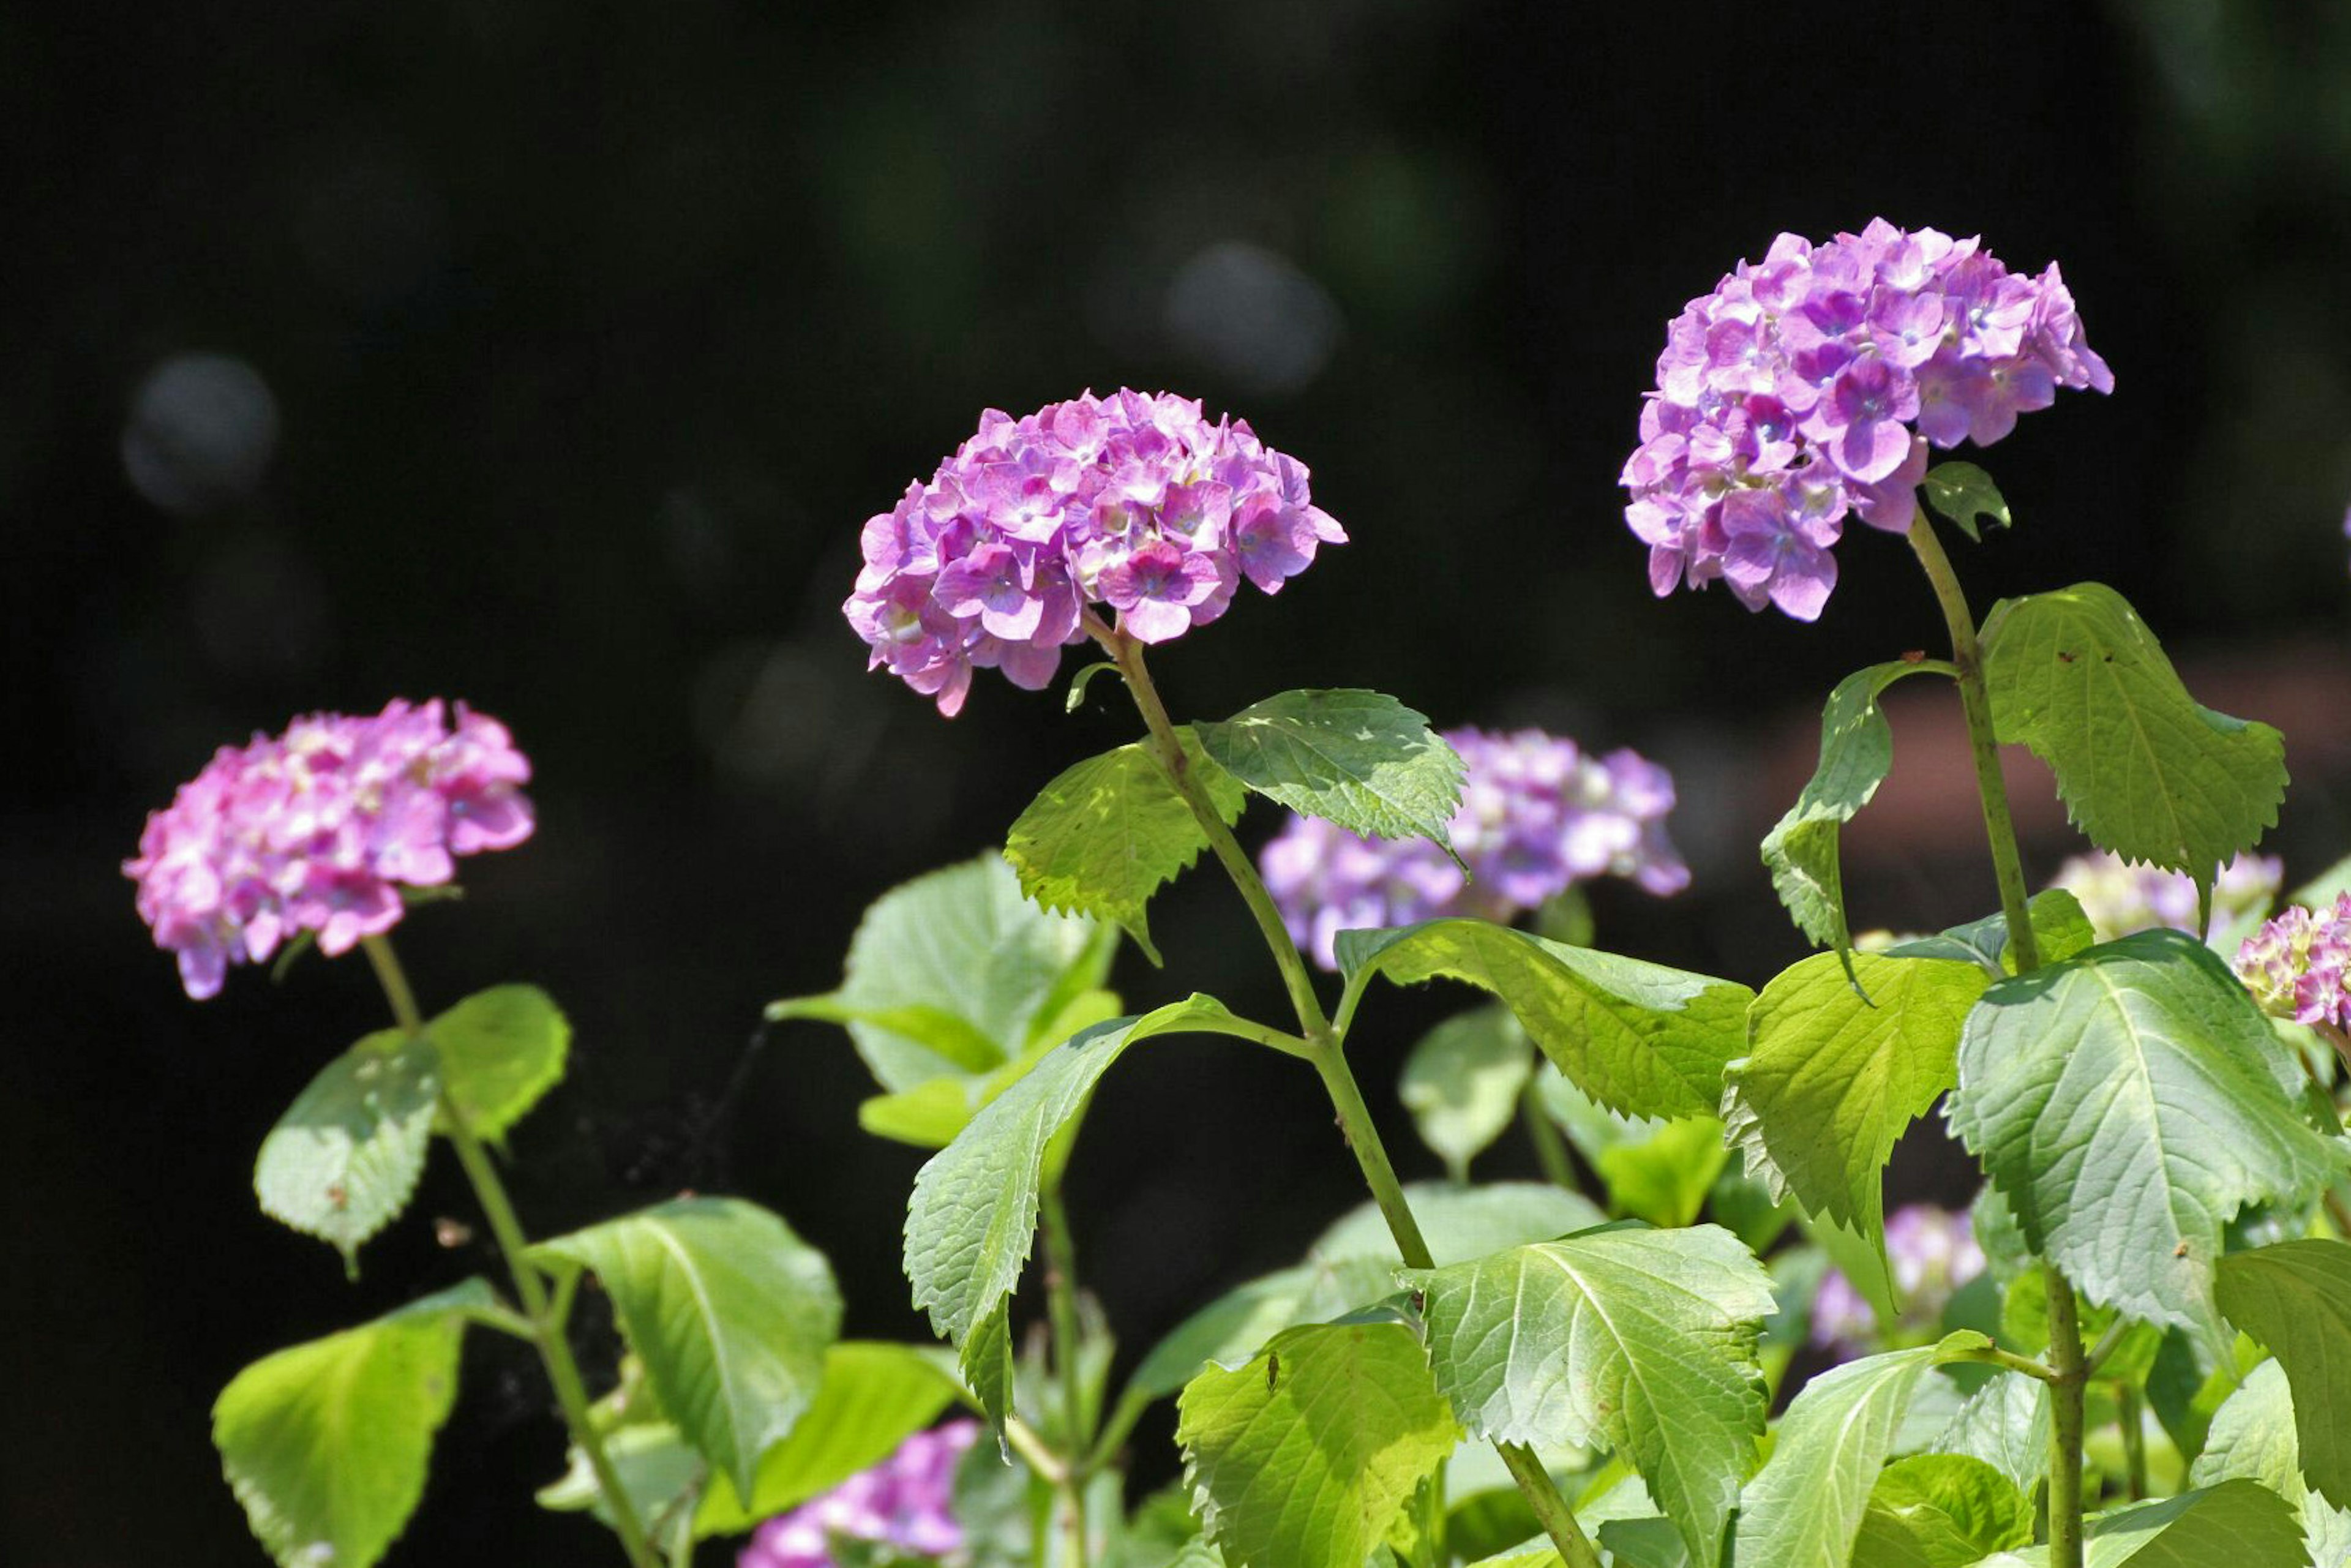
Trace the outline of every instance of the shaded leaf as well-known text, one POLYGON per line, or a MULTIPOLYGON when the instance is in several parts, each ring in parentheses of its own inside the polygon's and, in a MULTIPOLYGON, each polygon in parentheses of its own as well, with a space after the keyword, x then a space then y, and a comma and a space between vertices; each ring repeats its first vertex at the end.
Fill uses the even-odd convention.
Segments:
POLYGON ((1946 1117, 2008 1200, 2031 1246, 2067 1273, 2086 1299, 2153 1322, 2200 1330, 2211 1322, 2210 1283, 2226 1221, 2249 1202, 2295 1199, 2317 1191, 2342 1167, 2344 1145, 2303 1123, 2280 1084, 2292 1069, 2266 1019, 2223 963, 2185 933, 2156 929, 2092 948, 2063 963, 1991 986, 1970 1019, 1959 1053, 1959 1087, 1947 1102, 1946 1117))
POLYGON ((1201 747, 1243 785, 1303 815, 1322 818, 1363 836, 1377 838, 1426 837, 1448 846, 1447 828, 1458 802, 1464 769, 1459 758, 1430 730, 1424 716, 1377 692, 1343 689, 1290 691, 1256 704, 1226 720, 1195 726, 1201 747))
POLYGON ((2351 1407, 2351 1243, 2325 1238, 2283 1242, 2223 1258, 2219 1270, 2218 1302, 2230 1322, 2271 1350, 2292 1385, 2302 1467, 2311 1485, 2335 1507, 2351 1507, 2351 1426, 2343 1416, 2351 1407))
POLYGON ((486 1285, 476 1280, 402 1307, 365 1325, 274 1353, 237 1374, 213 1406, 213 1435, 226 1477, 256 1537, 281 1565, 306 1568, 327 1561, 349 1568, 371 1568, 402 1531, 421 1497, 434 1435, 448 1416, 455 1392, 458 1352, 465 1311, 494 1301, 486 1285))
POLYGON ((324 1068, 295 1100, 264 1140, 256 1163, 255 1188, 262 1211, 295 1229, 334 1244, 351 1267, 359 1246, 391 1222, 408 1205, 426 1160, 440 1090, 438 1063, 430 1040, 389 1029, 366 1036, 324 1068))
POLYGON ((1745 1490, 1736 1532, 1735 1559, 1740 1568, 1844 1568, 1879 1474, 1920 1380, 1937 1364, 1991 1343, 1981 1334, 1959 1332, 1935 1345, 1876 1354, 1845 1364, 1817 1376, 1798 1395, 1781 1421, 1771 1458, 1745 1490))
POLYGON ((2236 1479, 2168 1498, 2105 1512, 2085 1521, 2085 1568, 2210 1568, 2217 1562, 2233 1568, 2304 1568, 2300 1522, 2293 1505, 2274 1492, 2250 1480, 2236 1479))
POLYGON ((2071 818, 2097 845, 2123 857, 2188 873, 2207 895, 2217 867, 2254 844, 2273 823, 2287 780, 2278 731, 2203 708, 2189 696, 2157 641, 2125 599, 2102 584, 2085 583, 1996 604, 1982 628, 1984 668, 2000 741, 2027 746, 2053 768, 2071 818))
POLYGON ((1261 1354, 1235 1371, 1211 1367, 1186 1385, 1179 1402, 1178 1437, 1196 1507, 1209 1538, 1231 1561, 1293 1568, 1361 1568, 1417 1487, 1453 1449, 1459 1431, 1431 1378, 1422 1344, 1410 1327, 1390 1321, 1294 1327, 1277 1336, 1261 1354))
POLYGON ((1554 1064, 1596 1102, 1629 1115, 1667 1117, 1715 1115, 1720 1099, 1722 1066, 1745 1047, 1745 1014, 1753 994, 1744 986, 1585 948, 1570 947, 1484 921, 1454 916, 1384 931, 1341 931, 1333 944, 1346 988, 1339 1016, 1349 1019, 1374 975, 1405 985, 1444 977, 1481 988, 1501 999, 1554 1064))
POLYGON ((1956 1081, 1957 1045, 1969 1011, 1990 982, 1983 969, 1972 963, 1855 953, 1845 961, 1826 954, 1802 960, 1768 983, 1749 1012, 1750 1052, 1726 1068, 1725 1121, 1729 1138, 1775 1199, 1792 1196, 1809 1212, 1848 1228, 1882 1251, 1884 1222, 1882 1173, 1899 1138, 1956 1081))
MULTIPOLYGON (((1025 893, 1046 909, 1112 921, 1128 931, 1155 965, 1160 959, 1148 934, 1146 904, 1159 888, 1193 864, 1208 840, 1189 806, 1149 747, 1137 742, 1080 762, 1053 779, 1012 824, 1004 851, 1025 893)), ((1243 786, 1204 753, 1191 729, 1176 730, 1187 761, 1220 817, 1228 824, 1238 819, 1247 797, 1243 786)))
POLYGON ((1861 670, 1839 682, 1824 706, 1819 762, 1797 800, 1765 836, 1761 850, 1781 901, 1799 928, 1817 945, 1843 952, 1851 946, 1841 875, 1841 828, 1866 805, 1890 771, 1893 760, 1892 732, 1877 705, 1883 692, 1896 681, 1930 668, 1923 664, 1895 661, 1861 670))
POLYGON ((1616 1448, 1629 1457, 1702 1568, 1717 1563, 1723 1528, 1750 1468, 1765 1414, 1765 1388, 1754 1354, 1761 1322, 1774 1308, 1768 1275, 1735 1237, 1715 1226, 1668 1231, 1625 1224, 1513 1249, 1459 1265, 1404 1274, 1422 1297, 1432 1371, 1467 1430, 1497 1442, 1616 1448))
POLYGON ((1980 523, 2007 528, 2012 522, 2007 504, 1989 475, 1976 464, 1949 460, 1928 469, 1920 486, 1929 507, 1963 530, 1970 539, 1980 543, 1980 523))
MULTIPOLYGON (((1888 956, 1949 959, 1977 964, 1994 980, 2016 973, 2014 958, 2010 952, 2005 915, 1997 913, 1973 922, 1949 928, 1935 936, 1910 939, 1885 949, 1888 956)), ((2035 939, 2036 956, 2041 966, 2058 962, 2095 944, 2096 938, 2092 924, 2073 893, 2053 887, 2032 897, 2027 908, 2035 939)))
POLYGON ((1510 1124, 1518 1113, 1520 1096, 1533 1068, 1533 1051, 1524 1032, 1506 1009, 1489 1006, 1447 1019, 1420 1040, 1406 1059, 1398 1096, 1411 1114, 1424 1142, 1443 1159, 1455 1180, 1465 1179, 1469 1161, 1491 1145, 1510 1124))
POLYGON ((1692 1224, 1709 1196, 1729 1155, 1722 1124, 1711 1116, 1672 1119, 1627 1118, 1597 1104, 1562 1074, 1543 1073, 1536 1085, 1542 1109, 1562 1130, 1604 1183, 1612 1211, 1668 1228, 1692 1224))
MULTIPOLYGON (((2298 1510, 2313 1568, 2341 1568, 2351 1560, 2351 1509, 2335 1507, 2305 1484, 2298 1432, 2309 1424, 2300 1416, 2284 1369, 2273 1359, 2258 1364, 2213 1415, 2205 1448, 2190 1468, 2189 1481, 2200 1488, 2233 1479, 2250 1479, 2279 1494, 2298 1510)), ((2340 1426, 2340 1416, 2326 1411, 2319 1419, 2340 1426)))
POLYGON ((2029 1497, 2046 1474, 2053 1416, 2048 1385, 2036 1378, 2012 1372, 1998 1372, 1965 1398, 1959 1410, 1929 1447, 1933 1453, 1966 1456, 1990 1464, 2029 1497))
POLYGON ((2031 1542, 2035 1514, 2031 1501, 2000 1470, 1980 1459, 1951 1454, 1938 1454, 1899 1459, 1881 1471, 1872 1490, 1852 1556, 1855 1568, 1967 1568, 1992 1552, 2031 1542))
POLYGON ((674 1200, 535 1245, 528 1254, 538 1266, 557 1271, 585 1268, 600 1281, 661 1406, 697 1449, 743 1493, 749 1492, 760 1456, 788 1433, 816 1395, 827 1348, 837 1335, 842 1306, 823 1255, 799 1239, 778 1216, 737 1198, 696 1197, 674 1200))
POLYGON ((569 1021, 544 990, 528 985, 505 985, 476 992, 432 1019, 426 1030, 438 1055, 444 1090, 478 1136, 496 1143, 560 1080, 564 1072, 571 1032, 569 1021))

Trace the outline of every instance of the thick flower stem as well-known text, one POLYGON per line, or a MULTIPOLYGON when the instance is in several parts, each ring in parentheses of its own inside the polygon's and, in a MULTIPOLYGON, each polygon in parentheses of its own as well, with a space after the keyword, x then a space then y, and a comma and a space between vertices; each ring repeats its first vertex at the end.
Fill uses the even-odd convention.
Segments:
MULTIPOLYGON (((2041 964, 2032 927, 2020 853, 1998 758, 1998 747, 1975 625, 1952 566, 1922 507, 1907 536, 1932 585, 1949 629, 1985 822, 2014 965, 2019 975, 2030 973, 2041 964)), ((2052 1262, 2045 1270, 2050 1342, 2047 1364, 2053 1408, 2048 1497, 2049 1568, 2082 1568, 2084 1400, 2088 1371, 2071 1281, 2052 1262)))
POLYGON ((1094 1438, 1084 1397, 1075 1247, 1057 1176, 1048 1182, 1040 1196, 1046 1257, 1045 1278, 1053 1344, 1052 1361, 1058 1374, 1063 1403, 1065 1458, 1059 1483, 1058 1521, 1065 1542, 1061 1568, 1087 1568, 1089 1558, 1085 1501, 1094 1438))
MULTIPOLYGON (((525 1256, 528 1244, 492 1159, 455 1099, 444 1092, 439 1101, 440 1121, 467 1176, 513 1280, 517 1293, 573 1442, 587 1458, 618 1537, 633 1568, 660 1568, 660 1564, 593 1423, 588 1396, 565 1333, 568 1302, 551 1301, 545 1281, 525 1256)), ((362 945, 401 1030, 413 1038, 427 1032, 406 977, 387 936, 365 936, 362 945)))
MULTIPOLYGON (((1262 881, 1196 778, 1144 663, 1143 644, 1095 620, 1088 627, 1118 668, 1144 721, 1155 755, 1167 772, 1251 913, 1283 977, 1311 1061, 1332 1103, 1341 1128, 1407 1268, 1432 1269, 1434 1261, 1344 1055, 1341 1040, 1314 990, 1311 976, 1262 881)), ((1497 1443, 1497 1448, 1568 1568, 1603 1568, 1599 1553, 1577 1523, 1572 1509, 1530 1448, 1497 1443)))

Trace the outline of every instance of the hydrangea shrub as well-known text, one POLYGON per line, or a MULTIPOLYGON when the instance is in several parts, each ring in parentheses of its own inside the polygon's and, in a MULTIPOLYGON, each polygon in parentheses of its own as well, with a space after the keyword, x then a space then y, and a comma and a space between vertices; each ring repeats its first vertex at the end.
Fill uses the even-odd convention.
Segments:
POLYGON ((2275 905, 2281 867, 2253 852, 2284 796, 2281 737, 2196 704, 2130 604, 2092 582, 1970 608, 1938 528, 2014 520, 1988 474, 1932 452, 1999 442, 2062 388, 2113 389, 2058 269, 2012 273, 1979 243, 1878 222, 1818 245, 1784 235, 1675 319, 1624 479, 1656 595, 1720 580, 1745 607, 1820 616, 1848 517, 1901 538, 1928 578, 1951 647, 1861 669, 1828 696, 1815 775, 1761 847, 1771 883, 1815 952, 1751 987, 1599 947, 1581 889, 1605 877, 1671 895, 1690 880, 1668 834, 1673 780, 1642 755, 1529 731, 1443 728, 1392 695, 1301 689, 1179 723, 1149 664, 1251 585, 1269 595, 1346 534, 1312 502, 1303 465, 1174 394, 1083 395, 1017 420, 999 413, 866 529, 847 618, 882 668, 954 716, 981 668, 1036 690, 1089 641, 1134 705, 1140 737, 1053 776, 993 855, 917 878, 869 909, 834 992, 773 1003, 770 1024, 842 1027, 877 1081, 860 1124, 926 1154, 910 1188, 902 1256, 915 1301, 949 1348, 844 1340, 830 1268, 779 1217, 742 1198, 687 1196, 554 1239, 525 1232, 486 1148, 560 1076, 571 1024, 530 987, 496 987, 425 1018, 390 946, 408 898, 450 883, 460 857, 528 836, 528 765, 503 729, 461 706, 315 718, 220 757, 152 821, 128 873, 192 996, 300 939, 368 957, 394 1023, 330 1060, 263 1145, 256 1181, 266 1212, 355 1254, 403 1208, 438 1136, 472 1179, 506 1277, 475 1280, 255 1364, 221 1396, 214 1436, 259 1541, 281 1563, 372 1564, 415 1508, 467 1328, 504 1330, 540 1356, 569 1438, 569 1466, 539 1500, 601 1520, 637 1568, 745 1532, 742 1568, 935 1561, 959 1568, 1452 1568, 2160 1563, 2228 1552, 2252 1568, 2335 1562, 2351 1538, 2351 1158, 2339 1055, 2351 1060, 2351 862, 2275 905), (1103 1078, 1190 1035, 1242 1042, 1312 1071, 1365 1193, 1290 1266, 1236 1284, 1131 1359, 1082 1281, 1070 1155, 1103 1078), (1882 692, 1912 677, 1949 682, 1967 720, 1991 866, 1982 919, 1857 948, 1842 880, 1840 836, 1895 766, 1882 692), (1205 857, 1230 882, 1281 983, 1288 1016, 1257 1019, 1136 968, 1147 1006, 1110 988, 1120 933, 1154 963, 1147 904, 1205 857), (1446 1180, 1405 1181, 1356 1078, 1384 982, 1468 986, 1476 1003, 1411 1045, 1398 1094, 1446 1180), (1998 758, 2011 744, 2035 752, 2095 852, 2030 893, 1998 758), (1885 1201, 1896 1147, 1937 1111, 1985 1179, 1967 1214, 1885 1201), (590 1276, 610 1300, 627 1351, 610 1387, 591 1392, 569 1347, 569 1308, 590 1276), (1132 1496, 1129 1451, 1168 1401, 1184 1479, 1132 1496), (1473 1180, 1500 1148, 1543 1179, 1473 1180), (1252 799, 1288 813, 1252 856, 1252 799))

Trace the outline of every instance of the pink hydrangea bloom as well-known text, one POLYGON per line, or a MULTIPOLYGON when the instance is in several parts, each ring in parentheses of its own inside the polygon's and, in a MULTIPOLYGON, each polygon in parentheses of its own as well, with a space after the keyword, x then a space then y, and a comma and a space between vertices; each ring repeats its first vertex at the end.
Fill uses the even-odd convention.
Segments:
MULTIPOLYGON (((1906 1307, 1905 1325, 1931 1332, 1955 1292, 1984 1270, 1987 1260, 1972 1234, 1970 1217, 1929 1205, 1905 1205, 1886 1218, 1884 1231, 1886 1254, 1896 1293, 1906 1307)), ((1823 1277, 1813 1303, 1809 1334, 1814 1344, 1846 1356, 1865 1354, 1879 1330, 1875 1311, 1844 1274, 1832 1268, 1823 1277)))
POLYGON ((1562 893, 1576 882, 1608 874, 1630 877, 1653 894, 1673 894, 1687 884, 1690 875, 1666 833, 1665 818, 1676 800, 1670 774, 1628 749, 1590 758, 1573 742, 1531 729, 1501 736, 1467 727, 1443 736, 1467 765, 1461 802, 1449 825, 1449 837, 1470 874, 1427 840, 1366 840, 1321 819, 1294 816, 1259 857, 1264 879, 1294 939, 1325 968, 1335 968, 1334 938, 1339 930, 1403 925, 1442 915, 1465 915, 1504 921, 1562 893))
POLYGON ((144 827, 140 854, 122 868, 138 883, 137 906, 160 947, 175 954, 187 994, 199 999, 217 993, 228 964, 263 960, 298 931, 314 931, 322 952, 338 954, 396 924, 402 913, 400 887, 445 884, 455 874, 453 857, 519 844, 533 830, 532 806, 518 788, 530 778, 529 765, 498 721, 455 704, 454 728, 438 699, 418 706, 396 699, 372 717, 319 714, 296 719, 283 735, 225 747, 144 827))
POLYGON ((2049 406, 2059 386, 2111 391, 2112 372, 2086 344, 2072 298, 2053 263, 2037 278, 2010 272, 1971 238, 1960 241, 1929 228, 1907 233, 1880 219, 1821 246, 1783 233, 1759 264, 1743 262, 1674 320, 1639 426, 1640 444, 1623 470, 1628 527, 1650 549, 1650 581, 1656 595, 1720 580, 1751 611, 1771 603, 1801 621, 1817 619, 1837 579, 1834 548, 1848 515, 1889 532, 1909 528, 1930 446, 1988 445, 2009 434, 2020 412, 2049 406))
POLYGON ((1163 643, 1223 614, 1244 577, 1269 594, 1311 562, 1320 545, 1346 542, 1339 524, 1311 503, 1305 466, 1263 445, 1242 420, 1207 421, 1196 400, 1123 390, 1106 399, 1089 392, 1017 420, 995 410, 926 483, 911 484, 894 509, 869 519, 862 532, 863 568, 843 613, 872 651, 870 667, 891 671, 951 716, 960 710, 975 668, 999 668, 1017 686, 1040 690, 1057 673, 1062 648, 1085 637, 1081 613, 1091 604, 1114 614, 1120 629, 1144 643, 1163 643))
POLYGON ((2266 1010, 2306 1025, 2323 1025, 2351 1030, 2351 893, 2340 894, 2332 905, 2314 909, 2293 905, 2270 921, 2243 944, 2235 963, 2236 971, 2266 1010))
POLYGON ((832 1568, 834 1542, 841 1538, 883 1544, 909 1555, 939 1559, 963 1544, 963 1530, 951 1512, 954 1473, 959 1461, 977 1438, 978 1423, 962 1419, 911 1437, 887 1459, 790 1511, 763 1522, 738 1558, 738 1568, 832 1568))
MULTIPOLYGON (((2146 865, 2132 865, 2104 851, 2066 859, 2052 878, 2052 885, 2074 894, 2088 917, 2099 941, 2110 941, 2141 931, 2166 926, 2198 935, 2198 897, 2193 881, 2187 874, 2146 865)), ((2235 919, 2266 909, 2278 894, 2283 879, 2283 863, 2275 858, 2247 854, 2230 862, 2217 873, 2211 893, 2214 928, 2226 930, 2235 919)))

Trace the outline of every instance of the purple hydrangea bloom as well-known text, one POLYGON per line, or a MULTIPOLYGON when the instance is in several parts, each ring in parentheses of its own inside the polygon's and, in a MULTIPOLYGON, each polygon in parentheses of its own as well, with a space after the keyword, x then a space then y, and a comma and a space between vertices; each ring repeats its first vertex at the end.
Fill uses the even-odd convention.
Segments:
MULTIPOLYGON (((1931 1332, 1954 1293, 1985 1270, 1987 1260, 1974 1239, 1970 1216, 1923 1204, 1905 1206, 1887 1218, 1884 1231, 1887 1258, 1896 1291, 1905 1305, 1905 1326, 1931 1332)), ((1810 1329, 1813 1343, 1845 1355, 1865 1354, 1879 1329, 1874 1309, 1842 1271, 1832 1269, 1824 1275, 1813 1301, 1810 1329)))
MULTIPOLYGON (((2099 852, 2066 859, 2052 878, 2052 885, 2074 894, 2090 920, 2099 942, 2109 941, 2144 930, 2167 927, 2198 935, 2198 895, 2189 876, 2153 866, 2130 864, 2109 853, 2099 852)), ((2244 854, 2220 868, 2212 888, 2213 926, 2219 930, 2269 906, 2281 889, 2283 863, 2275 858, 2244 854)))
POLYGON ((2351 968, 2351 892, 2339 895, 2334 904, 2314 910, 2293 905, 2271 920, 2243 944, 2235 962, 2236 971, 2266 1010, 2303 1024, 2351 1030, 2351 980, 2346 980, 2346 968, 2351 968))
POLYGON ((963 1530, 950 1511, 956 1467, 977 1439, 978 1423, 963 1419, 908 1437, 890 1458, 790 1511, 762 1523, 738 1558, 738 1568, 832 1568, 834 1541, 844 1538, 883 1544, 909 1555, 939 1559, 963 1544, 963 1530))
POLYGON ((138 883, 137 906, 160 947, 175 953, 185 990, 198 999, 216 994, 229 964, 264 960, 295 932, 314 931, 320 949, 332 956, 394 925, 403 912, 399 887, 445 884, 455 874, 453 857, 519 844, 533 830, 532 806, 520 790, 531 769, 502 725, 458 703, 453 728, 438 698, 419 706, 396 699, 372 717, 319 714, 295 720, 281 736, 222 748, 166 809, 150 815, 137 856, 122 868, 138 883))
POLYGON ((1197 401, 1123 390, 1106 399, 1089 392, 1017 420, 995 410, 926 484, 911 484, 894 509, 868 520, 862 533, 863 568, 843 613, 872 651, 870 667, 889 669, 951 716, 961 709, 975 668, 999 668, 1016 685, 1039 690, 1054 677, 1063 647, 1086 636, 1086 605, 1104 606, 1125 632, 1144 643, 1164 643, 1224 613, 1244 577, 1269 595, 1311 562, 1320 545, 1346 542, 1343 528, 1311 502, 1306 467, 1262 444, 1242 420, 1207 421, 1197 401))
POLYGON ((1657 595, 1720 580, 1751 611, 1771 603, 1801 621, 1817 619, 1837 580, 1833 548, 1849 514, 1888 532, 1910 528, 1929 446, 1987 445, 2009 434, 2019 413, 2048 406, 2059 386, 2111 391, 2111 371, 2085 342, 2073 300, 2054 263, 2037 278, 2009 272, 1973 239, 1957 240, 1930 228, 1907 233, 1881 220, 1821 246, 1783 233, 1759 265, 1744 261, 1674 320, 1639 426, 1640 444, 1623 471, 1628 527, 1650 549, 1650 582, 1657 595))
POLYGON ((1461 801, 1448 827, 1452 843, 1471 875, 1427 840, 1367 840, 1320 819, 1294 816, 1259 857, 1264 879, 1295 941, 1326 969, 1335 968, 1333 941, 1339 930, 1403 925, 1442 915, 1467 915, 1504 921, 1563 892, 1574 883, 1605 874, 1630 877, 1653 894, 1673 894, 1687 885, 1690 875, 1666 833, 1665 818, 1676 800, 1670 774, 1628 749, 1593 758, 1570 741, 1531 729, 1500 736, 1466 727, 1443 736, 1467 765, 1461 801))

